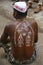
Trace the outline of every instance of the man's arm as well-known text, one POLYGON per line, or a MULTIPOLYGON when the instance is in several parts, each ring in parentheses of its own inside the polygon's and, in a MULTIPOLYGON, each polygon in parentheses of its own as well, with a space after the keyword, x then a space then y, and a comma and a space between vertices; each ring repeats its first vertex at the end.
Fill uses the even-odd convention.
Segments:
POLYGON ((38 40, 38 26, 37 22, 34 22, 33 26, 34 32, 34 42, 35 44, 38 40))
POLYGON ((3 34, 1 36, 1 40, 0 38, 1 43, 6 43, 7 41, 8 35, 8 31, 7 26, 5 26, 3 34))

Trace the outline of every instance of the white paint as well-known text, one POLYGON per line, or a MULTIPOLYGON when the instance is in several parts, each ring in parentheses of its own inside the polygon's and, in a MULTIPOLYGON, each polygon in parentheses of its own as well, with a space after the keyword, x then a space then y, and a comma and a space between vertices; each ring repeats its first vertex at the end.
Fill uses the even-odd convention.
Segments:
POLYGON ((22 47, 24 43, 23 42, 23 37, 21 33, 18 38, 18 46, 21 47, 22 47))
POLYGON ((18 47, 22 47, 25 43, 27 45, 25 46, 30 46, 32 44, 33 46, 34 38, 34 32, 31 26, 28 22, 23 22, 25 23, 19 23, 16 27, 14 35, 14 41, 16 45, 16 31, 18 35, 17 43, 18 41, 17 45, 18 43, 18 47), (25 39, 26 43, 23 42, 24 38, 23 39, 24 35, 26 38, 25 39), (32 36, 32 41, 31 38, 31 34, 32 36), (33 41, 32 42, 32 43, 29 42, 33 41))

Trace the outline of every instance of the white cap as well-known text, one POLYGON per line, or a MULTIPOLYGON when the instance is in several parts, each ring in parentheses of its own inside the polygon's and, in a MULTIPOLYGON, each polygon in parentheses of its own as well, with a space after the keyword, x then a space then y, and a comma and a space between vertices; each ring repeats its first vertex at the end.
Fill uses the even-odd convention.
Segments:
POLYGON ((38 3, 38 5, 42 5, 42 3, 38 3))
POLYGON ((19 1, 20 2, 15 2, 13 6, 13 8, 20 12, 25 13, 27 11, 27 7, 26 2, 22 2, 21 0, 21 2, 19 1))

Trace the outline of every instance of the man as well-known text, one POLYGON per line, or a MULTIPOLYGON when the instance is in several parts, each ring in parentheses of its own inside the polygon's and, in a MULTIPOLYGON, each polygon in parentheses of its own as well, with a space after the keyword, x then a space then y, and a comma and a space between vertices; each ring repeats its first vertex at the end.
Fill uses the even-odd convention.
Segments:
MULTIPOLYGON (((13 4, 13 8, 14 12, 13 10, 13 15, 16 20, 17 21, 15 21, 12 23, 6 26, 5 27, 4 31, 1 37, 1 41, 3 44, 4 45, 5 44, 6 45, 9 40, 11 43, 11 48, 14 59, 15 59, 14 62, 19 63, 23 63, 28 61, 28 62, 33 60, 34 58, 35 60, 36 54, 35 45, 38 40, 38 26, 36 22, 34 21, 28 20, 30 21, 25 20, 25 19, 27 15, 27 10, 28 10, 27 6, 25 2, 16 2, 13 4)), ((9 44, 10 44, 10 43, 9 42, 9 44)))
MULTIPOLYGON (((34 11, 34 13, 37 13, 41 11, 42 9, 42 0, 38 0, 38 4, 34 11)), ((28 3, 28 8, 32 8, 33 0, 29 0, 28 3)))

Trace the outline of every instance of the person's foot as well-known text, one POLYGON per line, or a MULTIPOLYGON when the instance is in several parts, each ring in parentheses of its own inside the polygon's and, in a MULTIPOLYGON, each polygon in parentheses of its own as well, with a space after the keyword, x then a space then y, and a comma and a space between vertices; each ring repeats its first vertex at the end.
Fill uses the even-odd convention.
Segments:
POLYGON ((41 11, 42 9, 42 5, 39 5, 35 8, 34 13, 37 13, 41 11))
POLYGON ((31 9, 32 7, 32 2, 28 2, 28 6, 27 4, 29 10, 30 7, 31 9))

